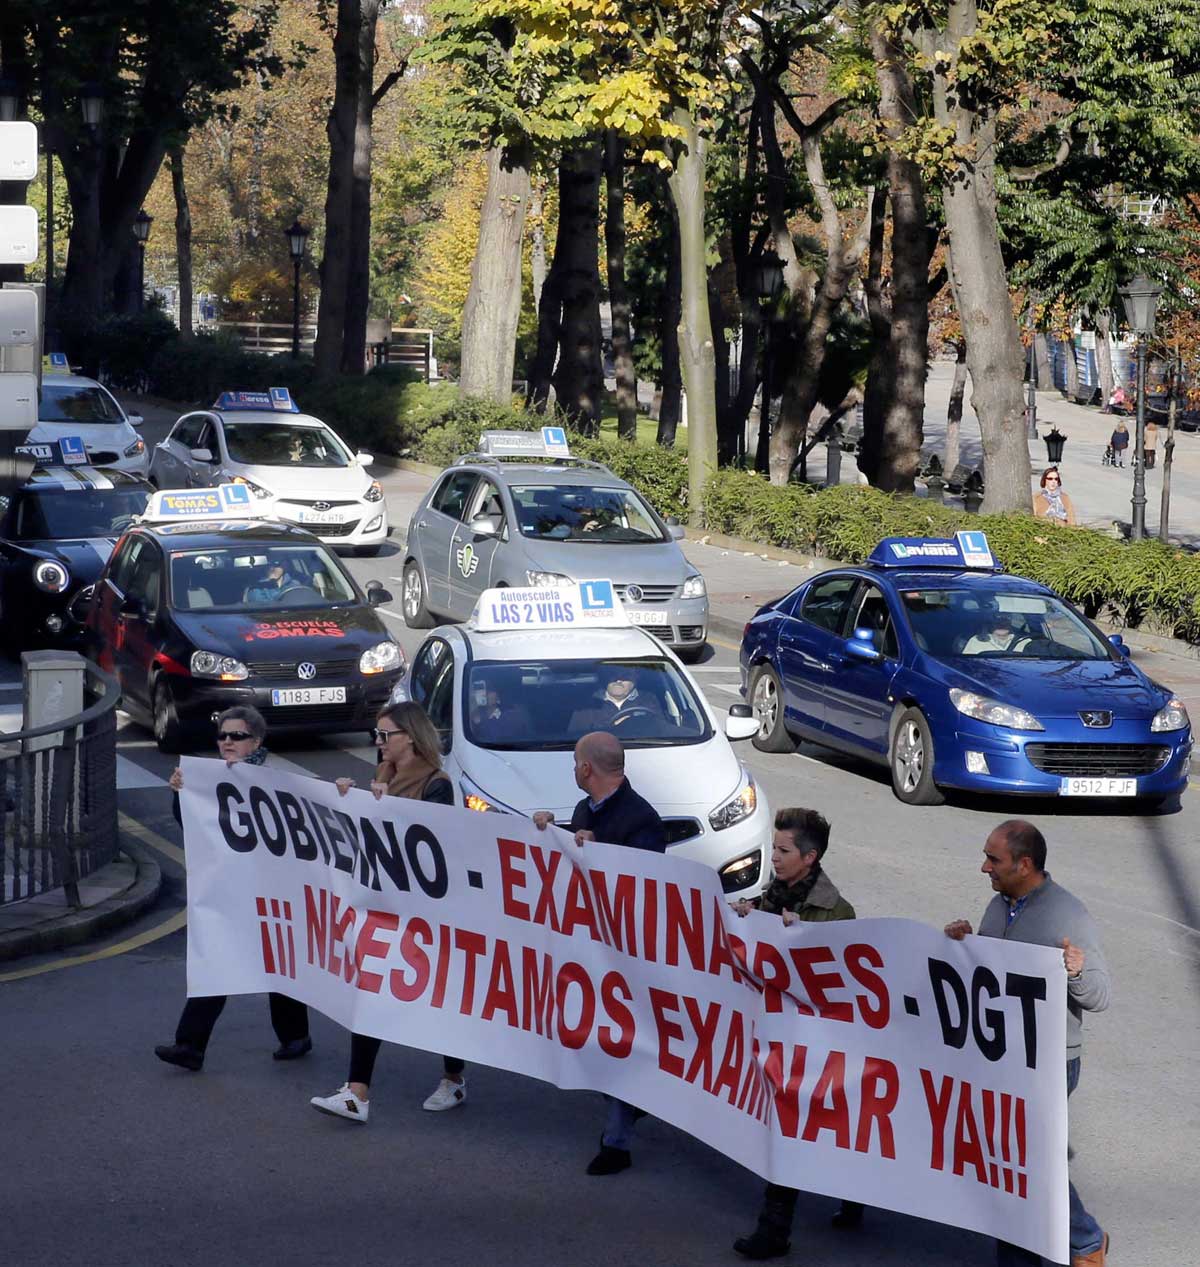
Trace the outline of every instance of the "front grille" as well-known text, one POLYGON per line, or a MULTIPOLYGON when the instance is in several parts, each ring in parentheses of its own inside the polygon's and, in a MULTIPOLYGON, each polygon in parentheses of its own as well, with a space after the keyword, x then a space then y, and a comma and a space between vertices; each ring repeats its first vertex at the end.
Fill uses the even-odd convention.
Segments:
POLYGON ((678 843, 698 836, 703 832, 700 822, 694 818, 680 818, 678 819, 664 819, 663 822, 666 841, 668 845, 678 843))
POLYGON ((335 509, 345 506, 353 506, 359 503, 355 500, 308 499, 289 496, 284 500, 286 504, 312 508, 319 504, 329 509, 335 509))
POLYGON ((354 520, 341 524, 331 524, 303 523, 293 520, 284 520, 290 524, 303 529, 321 538, 343 537, 351 534, 358 526, 360 520, 354 520))
MULTIPOLYGON (((671 585, 647 585, 639 585, 642 593, 641 603, 652 604, 661 604, 669 602, 675 594, 677 586, 671 585)), ((617 584, 615 588, 618 597, 622 602, 629 601, 626 597, 627 585, 617 584)))
MULTIPOLYGON (((290 684, 309 685, 298 678, 296 671, 300 660, 294 659, 285 661, 247 662, 246 666, 251 676, 263 682, 285 682, 290 684)), ((339 680, 358 672, 358 657, 353 658, 324 661, 313 661, 317 670, 316 678, 312 680, 312 684, 325 684, 331 679, 339 680)))
POLYGON ((1086 743, 1026 743, 1024 751, 1031 764, 1041 772, 1067 777, 1134 777, 1156 773, 1168 762, 1171 750, 1167 747, 1155 745, 1086 743))
POLYGON ((88 451, 88 455, 89 463, 93 466, 100 466, 113 464, 119 461, 121 456, 118 452, 114 451, 98 450, 93 449, 88 451))
POLYGON ((704 626, 681 626, 679 629, 679 641, 684 642, 701 640, 703 636, 704 630, 704 626))
MULTIPOLYGON (((339 704, 281 706, 269 706, 261 710, 269 727, 288 727, 320 725, 325 728, 351 728, 355 723, 356 715, 374 717, 372 713, 360 714, 359 706, 353 703, 339 704)), ((356 723, 361 729, 374 722, 360 720, 356 723)))

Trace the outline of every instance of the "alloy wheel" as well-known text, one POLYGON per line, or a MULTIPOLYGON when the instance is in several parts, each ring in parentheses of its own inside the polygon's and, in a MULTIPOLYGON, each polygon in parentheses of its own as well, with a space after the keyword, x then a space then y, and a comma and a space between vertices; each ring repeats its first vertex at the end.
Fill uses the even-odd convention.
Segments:
POLYGON ((920 731, 915 722, 910 720, 903 723, 895 741, 895 763, 897 778, 902 791, 909 794, 913 793, 920 783, 924 772, 925 756, 924 745, 920 731))

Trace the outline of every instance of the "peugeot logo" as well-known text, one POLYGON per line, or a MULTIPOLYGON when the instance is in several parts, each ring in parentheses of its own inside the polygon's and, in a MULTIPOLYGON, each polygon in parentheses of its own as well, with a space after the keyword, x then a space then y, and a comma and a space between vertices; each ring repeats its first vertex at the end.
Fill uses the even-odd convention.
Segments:
POLYGON ((631 584, 626 587, 625 595, 628 600, 637 603, 643 601, 644 594, 642 589, 639 585, 631 584))
POLYGON ((308 662, 300 662, 297 668, 297 675, 301 680, 310 681, 316 677, 317 671, 315 664, 308 662))
POLYGON ((324 501, 317 501, 313 503, 313 509, 318 512, 325 512, 331 509, 331 503, 324 501))
POLYGON ((1108 710, 1086 710, 1079 713, 1080 718, 1085 727, 1094 728, 1105 728, 1110 726, 1112 722, 1112 712, 1108 710))

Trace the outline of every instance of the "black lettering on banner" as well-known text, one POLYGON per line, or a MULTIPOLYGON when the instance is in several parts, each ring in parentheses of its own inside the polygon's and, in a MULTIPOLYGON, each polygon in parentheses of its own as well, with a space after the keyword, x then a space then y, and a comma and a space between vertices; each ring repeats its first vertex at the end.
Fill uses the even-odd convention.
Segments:
POLYGON ((353 817, 341 811, 334 811, 336 817, 342 828, 342 835, 351 852, 345 855, 339 852, 334 843, 335 868, 352 875, 354 871, 354 861, 361 851, 358 825, 353 817))
POLYGON ((230 807, 234 804, 241 806, 245 803, 239 788, 232 784, 223 782, 217 785, 216 791, 219 814, 219 825, 226 844, 235 852, 244 853, 252 852, 258 843, 251 816, 242 808, 236 814, 237 827, 241 830, 235 830, 230 807))
POLYGON ((445 896, 448 889, 448 872, 442 847, 430 829, 422 824, 411 825, 405 835, 404 846, 411 870, 423 892, 429 897, 439 899, 445 896), (420 846, 425 846, 427 856, 422 854, 420 846))
POLYGON ((929 975, 944 1043, 951 1048, 961 1049, 965 1046, 970 1021, 969 1006, 966 988, 955 968, 947 962, 931 957, 928 961, 929 975), (957 1009, 957 1017, 951 1017, 950 1001, 947 997, 947 989, 953 996, 953 1001, 957 1009))
POLYGON ((980 965, 975 968, 972 979, 972 1027, 977 1046, 986 1059, 995 1062, 1002 1058, 1006 1049, 1005 1016, 1000 1008, 982 1008, 981 995, 986 993, 989 998, 994 999, 1000 996, 1000 987, 997 978, 986 966, 980 965), (985 1034, 981 1022, 981 1016, 990 1027, 990 1031, 985 1034))
POLYGON ((278 791, 277 798, 289 835, 293 852, 297 859, 304 861, 314 861, 318 854, 317 844, 305 819, 299 800, 292 794, 285 791, 278 791))
POLYGON ((1047 988, 1045 978, 1010 972, 1006 974, 1005 991, 1008 996, 1019 998, 1021 1005, 1026 1064, 1029 1069, 1037 1069, 1037 1029, 1036 1002, 1047 1000, 1047 988))
POLYGON ((267 790, 259 786, 255 786, 250 789, 249 800, 250 806, 260 838, 267 849, 276 857, 282 857, 286 851, 287 844, 285 827, 279 811, 267 790), (264 818, 264 808, 268 816, 264 818))
POLYGON ((408 874, 404 864, 401 847, 388 820, 383 823, 386 842, 382 839, 375 823, 365 818, 361 823, 363 848, 361 859, 364 871, 369 869, 371 887, 377 891, 381 890, 379 871, 380 866, 398 891, 409 892, 410 888, 408 874))

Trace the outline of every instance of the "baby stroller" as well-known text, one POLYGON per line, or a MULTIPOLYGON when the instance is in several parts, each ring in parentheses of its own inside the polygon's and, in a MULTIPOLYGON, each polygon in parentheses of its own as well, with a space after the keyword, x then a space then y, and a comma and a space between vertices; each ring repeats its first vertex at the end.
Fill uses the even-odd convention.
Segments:
POLYGON ((1102 458, 1102 465, 1115 467, 1117 464, 1116 452, 1110 443, 1105 449, 1102 458))

